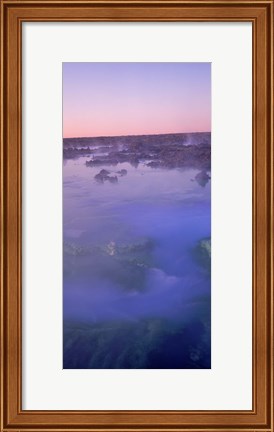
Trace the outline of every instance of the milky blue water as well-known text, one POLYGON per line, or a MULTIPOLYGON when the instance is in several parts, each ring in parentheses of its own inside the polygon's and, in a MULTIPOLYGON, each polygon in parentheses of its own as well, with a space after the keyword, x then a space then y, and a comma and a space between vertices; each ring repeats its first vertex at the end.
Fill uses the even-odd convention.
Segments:
POLYGON ((201 258, 199 251, 200 240, 211 237, 211 188, 210 181, 203 187, 194 179, 199 170, 187 169, 162 169, 148 168, 144 162, 135 167, 125 163, 115 166, 86 167, 87 156, 65 161, 63 169, 63 227, 64 249, 63 301, 64 325, 64 368, 210 368, 210 268, 201 258), (110 171, 110 176, 117 175, 118 183, 105 182, 99 183, 93 178, 102 168, 110 171), (127 175, 122 176, 116 172, 127 169, 127 175))

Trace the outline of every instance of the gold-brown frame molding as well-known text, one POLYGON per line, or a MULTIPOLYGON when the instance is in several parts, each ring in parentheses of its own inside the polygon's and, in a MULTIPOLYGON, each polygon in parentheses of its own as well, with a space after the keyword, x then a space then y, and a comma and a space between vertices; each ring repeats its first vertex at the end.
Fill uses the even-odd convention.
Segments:
POLYGON ((1 431, 98 431, 134 432, 149 431, 216 431, 274 432, 274 394, 273 371, 274 364, 273 345, 274 334, 273 323, 273 197, 273 126, 274 122, 273 111, 273 12, 274 0, 118 0, 1 0, 1 6, 1 241, 1 431), (28 21, 218 21, 252 21, 253 33, 253 217, 253 364, 252 370, 253 386, 253 408, 249 411, 23 411, 21 407, 21 381, 22 377, 21 354, 22 279, 21 268, 22 239, 21 232, 22 205, 21 198, 22 179, 21 162, 22 151, 21 118, 22 111, 21 100, 21 24, 28 21))

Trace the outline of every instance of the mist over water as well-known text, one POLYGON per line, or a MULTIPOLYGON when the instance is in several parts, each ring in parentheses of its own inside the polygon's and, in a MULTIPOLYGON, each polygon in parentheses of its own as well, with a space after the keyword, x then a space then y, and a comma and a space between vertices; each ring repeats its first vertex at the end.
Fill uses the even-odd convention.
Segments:
POLYGON ((201 186, 195 179, 199 169, 181 168, 170 169, 149 167, 142 161, 135 167, 126 162, 111 166, 86 166, 87 156, 63 161, 63 221, 64 253, 63 260, 64 368, 210 368, 211 363, 210 354, 210 265, 203 260, 199 251, 200 241, 211 237, 211 196, 210 181, 201 186), (117 176, 118 182, 98 182, 94 177, 103 169, 108 170, 110 176, 117 176), (122 170, 126 170, 127 175, 121 175, 122 170))

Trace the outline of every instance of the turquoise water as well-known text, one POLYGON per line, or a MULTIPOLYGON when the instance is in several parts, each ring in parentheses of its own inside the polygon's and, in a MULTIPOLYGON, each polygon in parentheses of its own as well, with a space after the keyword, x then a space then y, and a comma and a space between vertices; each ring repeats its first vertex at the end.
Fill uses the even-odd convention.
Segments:
POLYGON ((158 169, 147 167, 145 162, 135 167, 126 162, 113 166, 89 167, 85 165, 87 157, 63 161, 63 226, 64 248, 63 304, 64 308, 64 368, 210 368, 211 363, 210 348, 210 262, 200 251, 200 241, 211 237, 211 189, 210 181, 201 186, 195 179, 198 169, 158 169), (93 178, 103 169, 108 170, 111 177, 116 176, 118 181, 114 183, 109 181, 99 182, 93 178), (127 171, 126 176, 119 173, 122 169, 127 171))

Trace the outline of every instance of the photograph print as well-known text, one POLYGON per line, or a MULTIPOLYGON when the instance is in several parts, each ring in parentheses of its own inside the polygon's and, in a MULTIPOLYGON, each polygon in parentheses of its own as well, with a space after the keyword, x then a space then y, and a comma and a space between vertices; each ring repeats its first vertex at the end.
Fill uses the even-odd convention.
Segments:
POLYGON ((63 369, 211 369, 211 63, 107 63, 76 63, 62 63, 63 93, 63 369))

